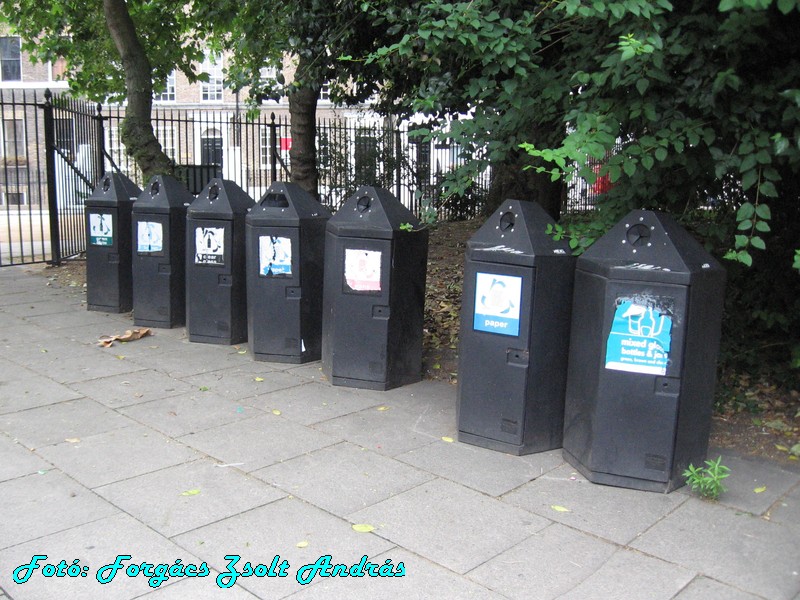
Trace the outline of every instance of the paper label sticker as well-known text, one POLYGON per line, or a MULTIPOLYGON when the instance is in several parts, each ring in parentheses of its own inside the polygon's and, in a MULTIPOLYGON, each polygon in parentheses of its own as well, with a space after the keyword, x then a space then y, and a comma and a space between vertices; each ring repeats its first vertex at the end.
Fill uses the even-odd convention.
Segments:
POLYGON ((345 251, 345 280, 349 288, 354 291, 367 292, 381 292, 381 264, 382 252, 347 248, 345 251))
POLYGON ((112 215, 105 213, 89 213, 89 230, 90 242, 92 245, 105 246, 109 246, 113 245, 113 219, 112 215))
POLYGON ((158 253, 163 251, 163 226, 161 222, 139 221, 137 229, 137 251, 140 253, 158 253))
POLYGON ((195 264, 224 265, 225 260, 224 253, 224 227, 196 227, 195 232, 195 264))
POLYGON ((292 250, 291 239, 287 237, 267 236, 259 236, 259 274, 263 276, 290 276, 292 273, 292 250))
POLYGON ((656 298, 646 301, 641 299, 619 298, 616 304, 613 322, 607 339, 605 368, 613 370, 665 376, 669 360, 673 321, 670 308, 674 303, 673 299, 656 298))
POLYGON ((473 324, 473 330, 482 331, 511 336, 518 336, 520 328, 520 312, 522 285, 522 277, 484 273, 478 272, 476 276, 475 306, 473 324))

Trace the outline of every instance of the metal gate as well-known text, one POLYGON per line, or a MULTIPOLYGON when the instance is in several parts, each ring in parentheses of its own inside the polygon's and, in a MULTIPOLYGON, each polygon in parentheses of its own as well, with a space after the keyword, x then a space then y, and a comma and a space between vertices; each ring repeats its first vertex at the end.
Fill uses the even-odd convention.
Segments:
POLYGON ((47 91, 41 94, 37 91, 3 90, 0 94, 0 143, 0 266, 39 263, 60 264, 62 259, 78 256, 85 251, 85 239, 83 206, 103 168, 102 157, 103 126, 95 105, 54 95, 47 91))

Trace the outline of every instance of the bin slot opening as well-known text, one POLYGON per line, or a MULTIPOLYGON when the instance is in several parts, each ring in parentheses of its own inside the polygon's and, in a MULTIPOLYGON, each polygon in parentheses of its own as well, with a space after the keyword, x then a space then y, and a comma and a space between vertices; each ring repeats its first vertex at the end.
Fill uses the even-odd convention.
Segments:
POLYGON ((284 194, 274 193, 268 193, 261 202, 261 206, 265 207, 286 208, 289 206, 288 200, 284 194))

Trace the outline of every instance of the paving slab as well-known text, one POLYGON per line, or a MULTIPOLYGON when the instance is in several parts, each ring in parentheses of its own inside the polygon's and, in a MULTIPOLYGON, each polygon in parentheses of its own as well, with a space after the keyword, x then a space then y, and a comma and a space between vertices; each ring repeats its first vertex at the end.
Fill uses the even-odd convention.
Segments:
POLYGON ((260 415, 261 411, 208 391, 199 391, 196 387, 194 391, 134 405, 119 409, 121 413, 140 423, 144 424, 171 437, 178 437, 203 431, 225 424, 260 415))
POLYGON ((490 559, 467 574, 470 579, 489 587, 511 599, 527 600, 531 598, 546 600, 558 598, 576 587, 600 568, 617 552, 618 546, 560 524, 554 523, 535 533, 518 544, 490 559))
POLYGON ((695 577, 695 571, 626 549, 620 549, 610 559, 573 589, 559 597, 559 600, 595 600, 599 598, 646 598, 650 600, 670 600, 688 584, 695 577))
POLYGON ((83 382, 69 383, 69 388, 110 408, 116 409, 166 398, 194 391, 196 388, 181 380, 172 378, 165 374, 146 370, 141 370, 83 382))
POLYGON ((59 383, 74 383, 117 374, 142 370, 141 366, 112 354, 107 353, 101 348, 75 344, 67 340, 54 338, 41 342, 16 347, 14 355, 11 360, 59 383))
POLYGON ((687 496, 675 493, 665 494, 592 484, 575 471, 570 465, 566 464, 522 486, 502 498, 505 502, 577 529, 623 545, 629 543, 688 500, 687 496))
POLYGON ((800 538, 800 485, 796 485, 793 489, 774 504, 766 516, 773 522, 789 528, 794 528, 797 532, 798 538, 800 538))
POLYGON ((80 398, 7 414, 0 416, 0 428, 30 449, 61 443, 68 440, 75 440, 132 425, 131 420, 104 406, 90 399, 80 398))
MULTIPOLYGON (((0 513, 3 517, 0 521, 0 548, 6 548, 45 536, 54 532, 60 531, 118 513, 118 509, 94 494, 86 488, 57 470, 50 470, 40 473, 36 473, 0 483, 0 513)), ((7 574, 11 572, 3 569, 0 573, 7 574)))
POLYGON ((798 558, 798 540, 797 531, 749 514, 707 501, 693 500, 685 503, 633 542, 632 547, 663 560, 695 570, 747 592, 775 600, 792 600, 800 591, 800 562, 798 558))
POLYGON ((52 469, 51 465, 29 450, 19 443, 10 438, 7 434, 0 434, 0 482, 35 473, 39 471, 52 469))
MULTIPOLYGON (((300 424, 311 425, 381 405, 380 399, 357 393, 350 389, 337 387, 302 379, 302 384, 278 390, 268 390, 244 402, 265 411, 280 410, 284 417, 300 424)), ((298 376, 294 375, 294 371, 280 374, 298 380, 298 376)), ((264 376, 264 384, 271 380, 270 376, 264 376)))
MULTIPOLYGON (((776 501, 786 494, 794 484, 794 478, 791 473, 786 471, 776 464, 770 464, 749 458, 724 453, 722 463, 731 469, 730 475, 722 481, 727 490, 719 498, 720 504, 757 515, 764 515, 776 501)), ((683 487, 680 491, 688 494, 692 493, 688 487, 683 487)))
POLYGON ((675 600, 709 600, 713 599, 726 600, 758 600, 762 596, 756 596, 741 590, 736 589, 728 585, 713 580, 706 577, 697 577, 675 597, 675 600))
POLYGON ((301 498, 338 516, 342 517, 430 480, 434 477, 400 462, 349 443, 343 442, 255 471, 253 475, 291 494, 301 498))
POLYGON ((337 443, 340 438, 305 427, 273 414, 267 414, 235 422, 180 437, 179 441, 224 463, 241 465, 239 469, 249 472, 337 443))
POLYGON ((171 537, 195 529, 285 497, 284 493, 258 479, 248 476, 236 469, 223 467, 211 460, 202 459, 170 467, 97 488, 96 493, 166 537, 171 537))
POLYGON ((373 600, 377 598, 397 598, 405 600, 429 600, 433 598, 468 600, 505 600, 506 597, 489 590, 482 586, 419 556, 400 548, 395 548, 375 557, 373 563, 382 565, 389 559, 394 566, 402 562, 405 570, 405 576, 392 578, 370 577, 351 578, 333 577, 324 578, 304 587, 290 596, 290 600, 373 600))
POLYGON ((146 354, 130 357, 128 361, 140 367, 164 373, 174 378, 182 379, 190 376, 248 364, 252 362, 250 357, 238 354, 236 347, 211 344, 192 343, 185 340, 167 352, 161 352, 154 354, 146 354))
POLYGON ((500 496, 524 484, 541 476, 564 463, 560 450, 527 455, 520 457, 457 442, 446 442, 439 439, 427 445, 396 456, 397 459, 421 469, 495 497, 500 496))
POLYGON ((225 398, 234 399, 239 403, 243 403, 254 397, 285 389, 303 385, 306 380, 280 371, 271 371, 259 373, 255 373, 251 370, 254 365, 247 365, 248 368, 233 368, 186 377, 184 381, 198 389, 205 388, 225 398))
POLYGON ((423 416, 401 408, 388 407, 390 410, 379 410, 378 406, 315 424, 316 429, 328 433, 389 456, 394 456, 428 444, 435 439, 451 435, 450 428, 443 427, 438 429, 427 425, 423 416))
POLYGON ((214 583, 219 573, 214 570, 210 570, 210 574, 204 578, 184 578, 171 585, 159 588, 136 598, 139 600, 194 600, 198 599, 207 600, 258 600, 260 599, 237 584, 227 589, 220 588, 214 583))
POLYGON ((290 595, 301 587, 296 580, 298 569, 305 565, 315 563, 321 555, 330 555, 333 564, 357 565, 362 556, 375 557, 391 549, 394 545, 374 533, 360 533, 353 530, 351 524, 297 498, 286 498, 175 537, 175 542, 190 551, 196 553, 210 565, 221 572, 225 572, 228 562, 223 556, 234 555, 241 557, 237 567, 240 571, 247 561, 269 565, 276 555, 289 563, 286 577, 239 578, 237 583, 260 598, 280 599, 290 595))
POLYGON ((82 394, 41 374, 21 366, 8 360, 0 359, 0 415, 80 398, 82 394))
MULTIPOLYGON (((82 567, 88 567, 86 577, 45 578, 38 569, 24 584, 16 584, 7 579, 3 583, 14 600, 62 600, 66 598, 79 598, 83 600, 133 600, 153 590, 144 575, 130 576, 122 569, 107 584, 100 584, 96 578, 97 573, 106 565, 113 564, 119 555, 130 555, 132 559, 121 562, 126 566, 143 563, 172 565, 179 558, 183 565, 193 564, 199 566, 203 561, 128 515, 118 514, 57 532, 41 538, 0 551, 0 573, 12 573, 17 566, 29 563, 35 554, 47 555, 53 565, 63 559, 70 565, 76 558, 82 567)), ((171 586, 180 579, 170 579, 161 586, 171 586)), ((207 578, 203 582, 213 587, 213 581, 207 578)))
POLYGON ((77 443, 66 442, 39 449, 38 453, 44 458, 75 479, 90 488, 97 487, 191 460, 197 457, 197 453, 184 445, 148 428, 138 425, 127 427, 83 438, 77 443))
POLYGON ((452 482, 436 479, 350 515, 350 521, 373 524, 378 534, 394 543, 458 573, 465 573, 518 543, 548 525, 550 521, 519 509, 515 509, 499 501, 452 482))

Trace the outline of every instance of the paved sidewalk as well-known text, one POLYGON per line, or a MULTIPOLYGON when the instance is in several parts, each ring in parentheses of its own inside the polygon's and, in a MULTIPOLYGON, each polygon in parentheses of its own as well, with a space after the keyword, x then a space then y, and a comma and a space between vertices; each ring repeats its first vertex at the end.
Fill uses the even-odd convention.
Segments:
POLYGON ((716 503, 700 500, 683 488, 667 495, 592 485, 565 463, 559 450, 519 458, 456 442, 455 387, 426 381, 383 393, 332 386, 322 378, 318 362, 302 366, 255 362, 246 348, 188 343, 184 329, 154 330, 154 336, 104 349, 94 344, 99 337, 133 328, 131 317, 86 311, 83 289, 60 287, 26 267, 0 268, 0 600, 95 598, 162 600, 187 599, 480 599, 800 599, 800 471, 722 453, 733 472, 725 495, 716 503), (312 576, 326 557, 355 571, 365 555, 378 574, 405 572, 403 577, 315 577, 304 586, 297 579, 312 576), (144 562, 157 565, 175 575, 153 589, 138 570, 144 562), (234 555, 241 557, 234 569, 243 572, 249 560, 255 572, 251 577, 221 577, 234 555), (35 555, 46 555, 34 570, 19 569, 16 574, 31 576, 24 584, 11 581, 16 568, 30 563, 35 555), (120 570, 109 568, 122 555, 120 570))

